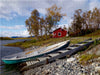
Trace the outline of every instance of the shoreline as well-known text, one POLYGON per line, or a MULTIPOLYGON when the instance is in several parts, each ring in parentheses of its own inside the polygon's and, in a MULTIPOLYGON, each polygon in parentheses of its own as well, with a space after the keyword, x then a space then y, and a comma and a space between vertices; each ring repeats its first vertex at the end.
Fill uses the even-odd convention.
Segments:
MULTIPOLYGON (((85 75, 91 75, 89 74, 95 75, 99 75, 100 71, 100 57, 96 58, 92 60, 89 60, 93 62, 91 63, 87 63, 87 65, 84 65, 80 64, 79 59, 77 58, 79 58, 81 54, 78 54, 78 53, 74 55, 69 58, 60 59, 46 65, 43 65, 39 67, 37 67, 33 69, 32 68, 28 70, 23 72, 24 75, 82 75, 80 74, 85 75)), ((90 50, 88 51, 92 51, 93 50, 94 52, 94 49, 98 48, 98 52, 100 49, 99 48, 100 44, 90 50)))
MULTIPOLYGON (((69 63, 67 62, 67 58, 65 59, 58 60, 52 63, 50 63, 46 65, 41 66, 34 69, 29 69, 29 70, 24 72, 24 75, 35 75, 33 74, 38 75, 44 75, 42 74, 47 75, 45 74, 52 75, 66 75, 67 71, 69 74, 67 75, 74 75, 74 72, 77 71, 79 72, 75 73, 76 75, 81 74, 83 74, 83 71, 85 72, 84 73, 88 73, 88 71, 87 70, 83 70, 85 68, 81 68, 83 69, 80 71, 76 69, 79 67, 79 69, 82 69, 80 68, 84 66, 81 66, 80 67, 79 62, 76 58, 77 56, 78 58, 78 54, 76 54, 74 55, 69 58, 68 59, 73 58, 71 59, 75 58, 74 61, 72 61, 69 63), (66 67, 71 66, 68 68, 66 67), (73 74, 70 73, 73 72, 73 74), (76 67, 77 67, 77 68, 73 68, 76 67), (57 71, 54 71, 55 70, 57 71)), ((39 47, 41 46, 33 46, 28 48, 24 48, 18 47, 20 48, 24 51, 34 49, 39 47)), ((90 69, 91 72, 96 69, 94 68, 93 67, 91 71, 90 69)), ((100 65, 98 63, 94 62, 94 64, 100 65)), ((97 70, 95 73, 98 75, 97 70)), ((94 67, 99 67, 95 65, 94 65, 94 67)), ((95 46, 94 48, 96 48, 95 46)), ((91 64, 90 67, 91 68, 91 64)), ((87 75, 89 74, 85 74, 87 75)))

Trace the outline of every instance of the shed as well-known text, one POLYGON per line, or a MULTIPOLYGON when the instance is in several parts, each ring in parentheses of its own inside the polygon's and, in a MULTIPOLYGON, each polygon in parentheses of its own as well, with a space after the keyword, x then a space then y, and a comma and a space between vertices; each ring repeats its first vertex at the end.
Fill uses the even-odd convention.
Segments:
POLYGON ((67 35, 67 31, 61 28, 59 28, 53 31, 53 38, 58 38, 63 37, 67 35))

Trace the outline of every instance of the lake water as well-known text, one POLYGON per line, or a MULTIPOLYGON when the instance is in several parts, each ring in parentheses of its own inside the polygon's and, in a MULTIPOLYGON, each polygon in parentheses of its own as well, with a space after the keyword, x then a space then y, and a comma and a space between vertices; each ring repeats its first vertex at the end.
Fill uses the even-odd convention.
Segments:
MULTIPOLYGON (((16 53, 22 52, 24 50, 20 49, 22 48, 16 47, 2 46, 5 44, 12 43, 16 42, 25 41, 24 39, 19 39, 17 40, 0 40, 0 75, 20 75, 20 73, 12 68, 15 68, 13 66, 4 64, 1 59, 2 59, 2 57, 16 53), (9 70, 9 68, 10 68, 10 69, 9 70)), ((16 65, 15 64, 15 66, 16 66, 16 65)))

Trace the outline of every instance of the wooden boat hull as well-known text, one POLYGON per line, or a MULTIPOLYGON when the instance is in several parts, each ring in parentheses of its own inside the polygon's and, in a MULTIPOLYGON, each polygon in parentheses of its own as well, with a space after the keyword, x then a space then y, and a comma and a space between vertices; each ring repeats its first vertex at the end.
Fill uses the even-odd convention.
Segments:
POLYGON ((14 64, 24 62, 29 60, 35 58, 43 56, 44 55, 37 55, 39 56, 35 56, 28 58, 27 58, 16 60, 7 60, 3 59, 5 60, 2 59, 2 61, 6 64, 14 64))
POLYGON ((14 64, 24 62, 28 60, 37 58, 43 56, 47 54, 52 53, 61 49, 64 48, 68 47, 70 43, 70 41, 67 42, 67 43, 60 47, 49 52, 48 52, 34 56, 33 56, 26 58, 14 60, 7 59, 6 61, 6 59, 2 59, 2 61, 6 64, 14 64))
POLYGON ((6 64, 14 64, 19 63, 24 61, 21 60, 4 60, 2 61, 6 64))

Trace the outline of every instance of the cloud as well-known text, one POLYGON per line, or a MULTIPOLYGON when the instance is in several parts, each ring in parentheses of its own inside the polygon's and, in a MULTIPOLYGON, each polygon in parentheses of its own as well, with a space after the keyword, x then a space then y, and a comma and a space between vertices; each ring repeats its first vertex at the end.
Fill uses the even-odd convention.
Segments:
POLYGON ((14 26, 0 26, 1 29, 11 29, 16 30, 25 28, 25 25, 16 25, 14 26))
MULTIPOLYGON (((62 7, 62 13, 65 13, 67 15, 65 19, 62 19, 67 21, 65 22, 68 24, 70 24, 71 21, 69 20, 72 18, 75 11, 75 10, 80 9, 82 9, 84 11, 88 9, 88 3, 87 5, 88 1, 89 0, 69 0, 71 1, 67 0, 48 0, 52 2, 51 3, 49 2, 51 5, 55 4, 60 7, 62 7)), ((64 21, 62 21, 62 22, 63 22, 64 21)))
POLYGON ((93 9, 95 6, 100 7, 100 1, 98 0, 69 0, 71 1, 67 0, 41 0, 43 1, 39 0, 1 0, 0 3, 0 18, 4 18, 8 20, 12 19, 16 16, 25 16, 29 17, 31 12, 33 9, 37 9, 41 14, 45 14, 46 12, 46 10, 45 9, 50 7, 51 6, 55 4, 59 7, 62 7, 62 13, 66 13, 67 15, 67 21, 68 23, 73 15, 74 11, 78 9, 83 9, 81 10, 85 11, 89 9, 93 9))
POLYGON ((60 5, 63 9, 63 12, 66 13, 72 13, 75 9, 83 7, 85 2, 86 2, 86 0, 82 0, 82 3, 81 0, 69 0, 71 1, 67 0, 41 0, 43 1, 39 0, 29 0, 31 1, 27 0, 5 0, 3 1, 4 0, 0 1, 0 18, 12 19, 15 15, 25 16, 29 16, 32 10, 34 9, 38 9, 40 13, 45 14, 46 12, 46 10, 45 9, 50 7, 51 6, 55 4, 60 7, 60 5))
POLYGON ((87 0, 72 0, 78 2, 86 1, 87 0))
POLYGON ((39 8, 37 9, 40 13, 45 14, 46 14, 46 9, 44 8, 39 8))
MULTIPOLYGON (((32 10, 36 9, 44 16, 45 13, 46 15, 46 11, 45 9, 50 7, 55 4, 59 7, 62 7, 62 13, 68 14, 67 15, 67 16, 63 18, 65 19, 61 20, 59 27, 61 26, 62 28, 65 24, 66 27, 70 26, 71 21, 72 23, 72 18, 75 11, 75 10, 80 9, 82 9, 84 11, 88 10, 92 10, 95 6, 96 7, 100 8, 100 0, 0 0, 0 19, 2 18, 8 20, 10 20, 17 16, 24 17, 22 16, 29 17, 32 10)), ((16 25, 14 26, 0 26, 0 28, 6 30, 4 29, 14 30, 14 32, 9 31, 5 30, 7 31, 3 31, 0 33, 3 37, 4 35, 9 36, 28 36, 28 31, 24 30, 26 31, 23 31, 15 32, 15 30, 23 29, 26 26, 24 25, 16 25)))
POLYGON ((39 9, 40 13, 44 13, 45 12, 41 10, 44 9, 46 9, 44 8, 49 7, 49 4, 47 4, 46 0, 41 1, 41 0, 36 1, 38 0, 29 0, 31 1, 27 0, 6 0, 2 1, 4 0, 0 1, 0 18, 4 18, 8 20, 11 19, 16 15, 25 16, 29 16, 30 14, 33 9, 39 9))
POLYGON ((26 37, 30 35, 29 34, 27 30, 23 30, 25 31, 21 31, 17 32, 18 31, 14 32, 8 31, 4 31, 0 32, 0 36, 5 37, 18 36, 26 37))
POLYGON ((91 0, 89 4, 89 9, 92 10, 94 10, 92 9, 96 7, 100 8, 100 0, 91 0))
POLYGON ((68 24, 60 24, 62 25, 58 25, 57 28, 61 27, 62 29, 65 25, 66 28, 68 28, 68 24))

